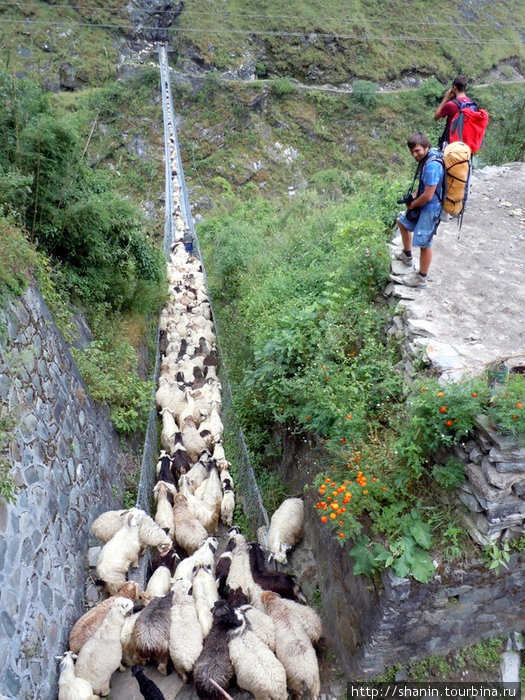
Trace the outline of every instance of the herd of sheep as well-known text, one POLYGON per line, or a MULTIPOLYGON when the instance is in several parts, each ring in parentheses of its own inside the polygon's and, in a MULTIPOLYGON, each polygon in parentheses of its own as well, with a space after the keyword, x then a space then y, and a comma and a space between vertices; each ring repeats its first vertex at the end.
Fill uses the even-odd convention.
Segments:
POLYGON ((176 236, 168 265, 170 297, 160 319, 159 344, 162 362, 155 401, 162 421, 161 450, 156 468, 157 481, 153 489, 154 517, 139 508, 103 512, 92 524, 92 533, 103 543, 96 567, 97 581, 108 597, 85 613, 72 627, 68 650, 61 659, 58 700, 92 700, 109 694, 112 673, 130 666, 144 698, 160 700, 165 696, 144 672, 145 664, 156 664, 159 672, 166 675, 173 668, 184 682, 192 680, 198 697, 221 700, 234 680, 258 700, 285 700, 290 697, 318 699, 321 690, 315 646, 323 632, 318 614, 306 604, 294 576, 268 566, 270 561, 287 564, 287 552, 303 537, 304 505, 300 498, 287 498, 272 516, 265 549, 258 542, 249 542, 233 524, 235 504, 233 481, 223 447, 223 425, 221 419, 221 385, 217 375, 217 356, 213 323, 201 262, 193 256, 191 241, 181 215, 174 134, 170 139, 176 236), (145 590, 127 576, 149 547, 151 554, 150 573, 145 590))

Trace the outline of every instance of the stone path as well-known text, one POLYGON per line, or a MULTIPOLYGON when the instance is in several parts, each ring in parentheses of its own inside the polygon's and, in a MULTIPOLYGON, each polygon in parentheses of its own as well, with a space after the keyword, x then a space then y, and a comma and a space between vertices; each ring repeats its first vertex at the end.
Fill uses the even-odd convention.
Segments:
MULTIPOLYGON (((416 356, 419 347, 423 346, 426 360, 446 379, 457 379, 464 375, 478 375, 491 363, 505 362, 510 367, 525 366, 525 161, 497 167, 493 166, 474 171, 468 203, 461 232, 454 219, 442 223, 434 240, 433 259, 426 289, 411 289, 395 283, 389 284, 384 294, 398 300, 403 321, 398 319, 399 330, 405 334, 411 355, 416 356)), ((392 261, 392 274, 403 274, 409 269, 397 261, 392 261)), ((395 237, 391 250, 400 249, 400 237, 395 237)), ((420 254, 415 250, 416 266, 420 254)))

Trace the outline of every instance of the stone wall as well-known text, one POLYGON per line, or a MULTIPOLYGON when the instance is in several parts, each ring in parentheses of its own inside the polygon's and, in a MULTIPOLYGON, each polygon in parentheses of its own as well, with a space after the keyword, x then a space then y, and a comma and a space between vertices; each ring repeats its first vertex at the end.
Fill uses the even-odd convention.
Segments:
POLYGON ((37 289, 30 286, 20 300, 14 300, 0 312, 0 417, 12 419, 13 427, 9 429, 9 447, 0 456, 9 462, 19 490, 15 504, 7 504, 0 498, 0 692, 17 700, 56 700, 57 656, 65 650, 70 629, 83 612, 87 553, 90 537, 89 527, 94 518, 103 511, 116 506, 115 495, 121 493, 119 443, 106 410, 96 406, 91 399, 67 347, 37 289))

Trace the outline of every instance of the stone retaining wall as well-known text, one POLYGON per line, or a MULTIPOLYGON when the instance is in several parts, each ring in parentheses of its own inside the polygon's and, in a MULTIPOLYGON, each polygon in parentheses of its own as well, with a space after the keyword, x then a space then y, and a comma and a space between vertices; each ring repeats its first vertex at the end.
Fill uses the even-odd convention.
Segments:
POLYGON ((0 455, 9 462, 19 490, 15 504, 7 504, 0 498, 0 692, 17 700, 56 700, 57 656, 65 650, 70 629, 83 612, 87 554, 91 522, 101 511, 116 507, 116 494, 121 493, 119 444, 107 411, 93 404, 66 345, 37 289, 30 286, 20 300, 14 300, 0 312, 0 417, 13 419, 13 427, 9 429, 9 446, 0 455))

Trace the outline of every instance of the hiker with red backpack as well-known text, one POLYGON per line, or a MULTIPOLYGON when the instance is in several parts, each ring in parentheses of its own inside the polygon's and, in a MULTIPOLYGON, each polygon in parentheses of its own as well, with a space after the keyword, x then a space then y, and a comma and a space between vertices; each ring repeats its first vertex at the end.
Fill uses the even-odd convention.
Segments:
POLYGON ((447 144, 460 141, 469 146, 472 154, 476 153, 482 145, 484 135, 488 122, 488 113, 484 110, 479 108, 475 101, 466 95, 467 79, 461 74, 453 80, 452 87, 446 91, 444 98, 433 115, 435 121, 443 118, 447 119, 445 129, 438 142, 439 147, 443 150, 447 144))
POLYGON ((450 128, 453 117, 460 111, 460 103, 471 103, 472 101, 466 94, 467 80, 465 76, 459 75, 453 80, 452 87, 447 90, 441 103, 436 110, 434 117, 435 121, 446 117, 446 125, 443 133, 437 143, 442 150, 446 144, 450 143, 450 128))

